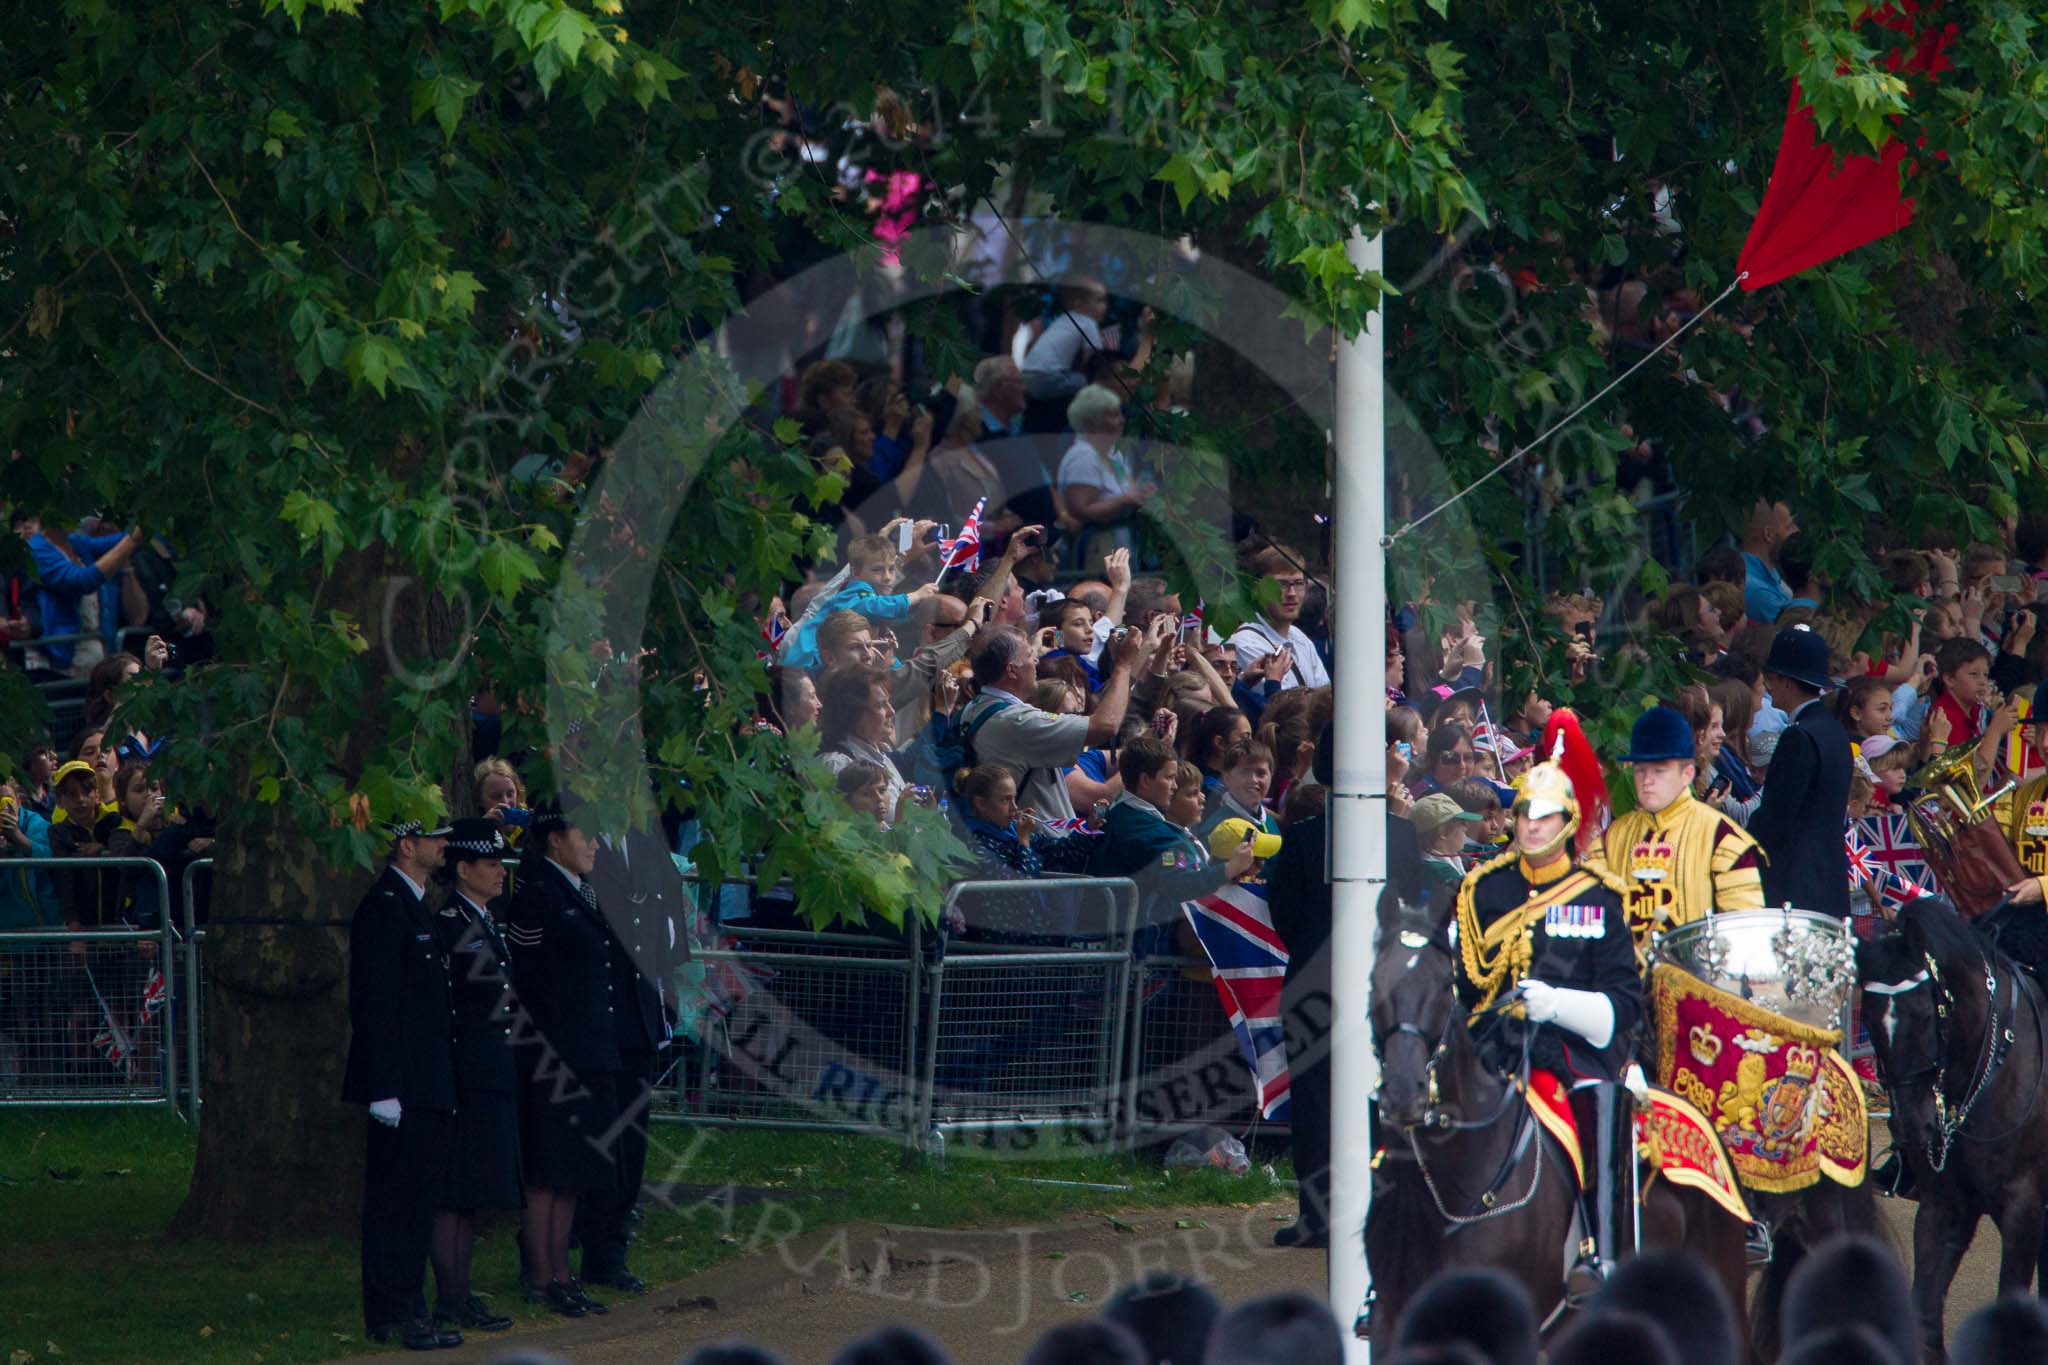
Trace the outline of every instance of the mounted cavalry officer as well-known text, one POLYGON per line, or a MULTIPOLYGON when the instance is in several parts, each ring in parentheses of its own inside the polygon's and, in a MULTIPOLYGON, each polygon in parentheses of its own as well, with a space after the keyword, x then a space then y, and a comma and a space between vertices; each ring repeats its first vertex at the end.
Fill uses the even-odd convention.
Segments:
MULTIPOLYGON (((1582 864, 1575 859, 1574 833, 1587 845, 1595 835, 1582 825, 1581 794, 1557 758, 1529 770, 1516 786, 1514 847, 1476 869, 1460 887, 1455 910, 1459 993, 1467 1008, 1480 1009, 1515 991, 1530 1026, 1531 1068, 1550 1071, 1568 1090, 1578 1130, 1594 1136, 1589 1229, 1570 1279, 1581 1292, 1611 1271, 1617 1254, 1616 1193, 1634 1149, 1620 1126, 1628 1121, 1618 1086, 1642 1009, 1642 986, 1635 945, 1626 920, 1622 884, 1595 861, 1582 864)), ((1574 744, 1573 766, 1596 775, 1599 768, 1573 719, 1560 730, 1557 754, 1574 744)))
POLYGON ((1723 911, 1763 908, 1762 854, 1752 837, 1725 814, 1695 799, 1691 790, 1697 773, 1695 735, 1685 716, 1674 708, 1659 705, 1643 712, 1633 727, 1630 751, 1619 760, 1630 765, 1638 808, 1617 818, 1604 835, 1606 865, 1624 885, 1628 919, 1639 950, 1647 949, 1651 935, 1723 911))

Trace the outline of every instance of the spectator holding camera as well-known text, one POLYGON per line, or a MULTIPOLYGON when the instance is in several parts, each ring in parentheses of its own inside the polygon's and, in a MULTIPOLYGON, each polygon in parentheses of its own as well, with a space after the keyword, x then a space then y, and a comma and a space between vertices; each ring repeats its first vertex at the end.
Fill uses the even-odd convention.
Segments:
POLYGON ((1092 714, 1057 716, 1033 706, 1029 700, 1037 680, 1037 659, 1031 641, 1016 627, 997 626, 980 635, 970 655, 972 675, 981 693, 960 712, 959 725, 978 764, 994 764, 1008 770, 1018 785, 1018 800, 1048 823, 1070 821, 1076 814, 1061 771, 1076 764, 1083 750, 1111 743, 1123 723, 1130 700, 1134 669, 1147 650, 1148 636, 1133 629, 1114 639, 1107 653, 1108 669, 1092 714))
POLYGON ((1265 582, 1260 616, 1242 625, 1228 641, 1236 651, 1239 677, 1234 699, 1250 714, 1243 683, 1255 674, 1270 680, 1272 672, 1278 672, 1278 690, 1327 686, 1331 680, 1309 636, 1297 625, 1309 583, 1300 557, 1283 545, 1269 541, 1251 557, 1250 571, 1265 582), (1263 665, 1281 655, 1270 670, 1263 665))

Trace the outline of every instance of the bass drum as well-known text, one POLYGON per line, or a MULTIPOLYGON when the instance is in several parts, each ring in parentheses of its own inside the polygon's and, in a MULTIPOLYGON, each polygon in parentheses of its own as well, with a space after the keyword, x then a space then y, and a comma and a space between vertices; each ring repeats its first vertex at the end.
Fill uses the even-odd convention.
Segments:
POLYGON ((1713 986, 1773 1013, 1817 1029, 1839 1029, 1856 983, 1853 943, 1846 920, 1831 915, 1787 907, 1719 913, 1665 932, 1654 938, 1650 952, 1652 962, 1667 962, 1713 986))

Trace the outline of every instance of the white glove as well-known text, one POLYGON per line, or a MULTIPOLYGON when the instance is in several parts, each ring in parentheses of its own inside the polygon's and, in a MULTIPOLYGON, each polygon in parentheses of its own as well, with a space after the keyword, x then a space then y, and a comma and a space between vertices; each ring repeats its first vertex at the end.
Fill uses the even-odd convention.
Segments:
POLYGON ((1526 1016, 1531 1022, 1554 1024, 1579 1035, 1596 1048, 1605 1047, 1611 1041, 1614 1028, 1614 1013, 1612 1003, 1604 993, 1553 987, 1538 980, 1528 979, 1519 984, 1526 1016))
POLYGON ((379 1122, 393 1128, 399 1126, 402 1113, 401 1102, 395 1097, 372 1102, 368 1107, 370 1115, 379 1122))

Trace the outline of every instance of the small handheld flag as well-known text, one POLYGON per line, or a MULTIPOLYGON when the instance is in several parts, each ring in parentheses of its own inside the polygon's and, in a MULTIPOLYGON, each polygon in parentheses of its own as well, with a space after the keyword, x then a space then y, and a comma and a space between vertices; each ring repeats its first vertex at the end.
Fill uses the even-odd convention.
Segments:
POLYGON ((979 569, 981 544, 980 522, 986 502, 984 498, 978 500, 957 536, 940 541, 940 561, 938 575, 934 582, 941 581, 950 570, 964 568, 971 573, 979 569))

